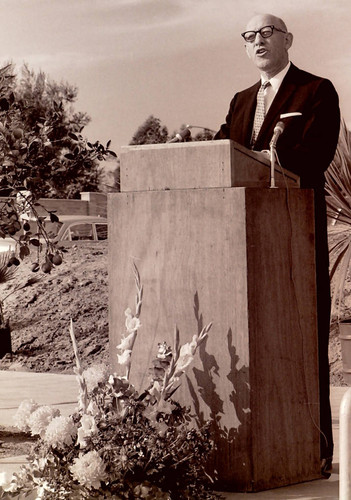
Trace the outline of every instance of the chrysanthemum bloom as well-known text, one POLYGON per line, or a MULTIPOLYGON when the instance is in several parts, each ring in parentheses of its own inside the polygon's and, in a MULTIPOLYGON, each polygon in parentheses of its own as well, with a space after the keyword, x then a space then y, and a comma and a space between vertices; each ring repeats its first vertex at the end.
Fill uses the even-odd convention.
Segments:
POLYGON ((69 467, 74 479, 78 481, 81 485, 91 489, 92 488, 99 489, 101 485, 101 481, 106 480, 105 464, 96 450, 92 450, 74 459, 74 463, 69 467))
POLYGON ((98 387, 99 383, 106 382, 108 378, 109 374, 108 368, 105 364, 101 363, 102 364, 97 364, 90 367, 83 371, 82 375, 86 383, 88 392, 91 392, 94 388, 98 387))
POLYGON ((73 443, 73 439, 77 434, 77 430, 73 421, 71 417, 59 416, 52 419, 47 428, 43 438, 46 443, 50 446, 56 448, 61 448, 64 444, 69 446, 73 443))
POLYGON ((15 483, 12 482, 13 477, 12 473, 6 472, 0 472, 0 487, 2 487, 5 492, 12 492, 16 491, 17 487, 15 483))
POLYGON ((32 435, 40 435, 42 438, 48 426, 52 419, 60 415, 59 409, 55 409, 50 406, 45 405, 38 408, 31 414, 28 422, 30 429, 32 435))
POLYGON ((30 430, 29 424, 29 419, 31 415, 39 406, 33 399, 27 399, 22 401, 18 408, 17 412, 14 416, 14 422, 16 427, 22 431, 27 432, 30 430))

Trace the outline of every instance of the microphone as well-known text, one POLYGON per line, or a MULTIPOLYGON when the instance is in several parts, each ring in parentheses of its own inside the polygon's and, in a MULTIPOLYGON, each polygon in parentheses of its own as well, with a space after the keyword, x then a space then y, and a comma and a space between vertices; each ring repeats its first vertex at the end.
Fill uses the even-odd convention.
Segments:
POLYGON ((167 142, 169 143, 173 143, 182 142, 189 137, 190 137, 191 133, 192 132, 188 129, 190 128, 186 128, 184 129, 175 135, 176 136, 167 142))
POLYGON ((270 143, 270 147, 275 147, 280 136, 283 132, 285 128, 285 126, 284 122, 280 121, 275 125, 274 131, 272 139, 270 143))

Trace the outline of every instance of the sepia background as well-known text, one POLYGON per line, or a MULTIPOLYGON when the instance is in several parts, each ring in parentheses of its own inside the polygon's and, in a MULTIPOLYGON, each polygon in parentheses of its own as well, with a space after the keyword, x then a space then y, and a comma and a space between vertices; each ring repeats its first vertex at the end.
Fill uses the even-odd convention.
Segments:
POLYGON ((120 146, 128 144, 137 128, 152 113, 172 132, 184 124, 197 125, 217 130, 226 115, 230 99, 234 93, 257 81, 257 71, 247 58, 240 35, 251 15, 265 11, 282 17, 295 37, 290 53, 292 61, 299 67, 332 80, 340 96, 342 115, 351 127, 351 12, 349 0, 268 0, 264 3, 256 0, 49 0, 0 0, 0 46, 2 64, 12 60, 18 69, 25 62, 35 71, 40 69, 56 81, 66 81, 79 88, 76 109, 87 112, 93 120, 86 130, 87 137, 104 142, 112 138, 112 148, 119 153, 120 146))

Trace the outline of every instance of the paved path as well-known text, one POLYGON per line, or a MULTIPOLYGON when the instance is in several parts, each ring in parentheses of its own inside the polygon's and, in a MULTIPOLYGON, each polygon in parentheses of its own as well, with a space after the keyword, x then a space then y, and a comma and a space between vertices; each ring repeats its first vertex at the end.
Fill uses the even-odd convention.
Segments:
MULTIPOLYGON (((48 404, 58 406, 62 415, 68 415, 73 412, 77 405, 78 384, 75 375, 31 373, 33 372, 0 371, 0 425, 8 427, 13 426, 13 416, 22 400, 31 398, 40 404, 48 404)), ((292 499, 315 500, 335 500, 339 498, 338 492, 339 486, 339 415, 340 403, 343 395, 348 387, 331 387, 331 399, 335 448, 333 469, 333 473, 329 480, 319 480, 257 493, 225 493, 225 499, 230 500, 288 500, 292 499)), ((25 463, 25 456, 0 458, 0 472, 12 472, 18 469, 21 463, 25 463)))
MULTIPOLYGON (((0 425, 6 427, 13 427, 13 418, 20 403, 25 399, 33 399, 39 404, 48 404, 59 408, 62 415, 68 415, 72 413, 77 406, 78 383, 76 379, 75 375, 55 374, 46 374, 29 372, 11 371, 0 371, 0 425)), ((19 468, 21 464, 26 462, 25 456, 21 456, 1 458, 0 453, 0 472, 4 472, 11 473, 19 468)))

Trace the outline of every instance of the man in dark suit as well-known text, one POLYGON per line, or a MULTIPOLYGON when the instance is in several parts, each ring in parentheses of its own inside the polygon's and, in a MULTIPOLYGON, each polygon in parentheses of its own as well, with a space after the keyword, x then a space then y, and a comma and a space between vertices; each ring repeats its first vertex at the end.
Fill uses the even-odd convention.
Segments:
POLYGON ((324 172, 332 161, 337 145, 340 123, 340 114, 337 93, 329 80, 311 74, 299 69, 289 61, 288 51, 292 44, 293 37, 282 20, 269 14, 256 15, 250 20, 243 35, 247 54, 259 70, 262 79, 251 87, 236 94, 232 100, 225 122, 217 133, 214 139, 231 139, 249 148, 259 151, 268 150, 277 122, 281 120, 281 114, 294 113, 300 114, 282 119, 285 128, 276 145, 278 158, 283 167, 299 175, 302 188, 313 188, 315 196, 316 266, 318 328, 319 346, 320 414, 322 472, 328 475, 326 471, 331 468, 333 445, 329 390, 329 368, 328 353, 330 310, 330 292, 326 210, 324 192, 324 172), (263 124, 258 118, 263 111, 263 124), (264 99, 259 100, 259 93, 264 99))

